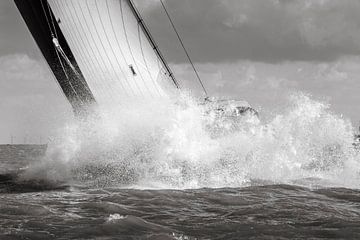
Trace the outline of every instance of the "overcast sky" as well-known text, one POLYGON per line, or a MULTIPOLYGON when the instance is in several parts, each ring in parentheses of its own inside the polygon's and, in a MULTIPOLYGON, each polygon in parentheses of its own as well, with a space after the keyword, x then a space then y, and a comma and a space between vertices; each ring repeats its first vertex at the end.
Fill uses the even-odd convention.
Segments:
MULTIPOLYGON (((316 99, 330 101, 332 111, 348 118, 357 126, 360 119, 360 93, 360 11, 360 0, 180 0, 167 0, 166 4, 210 94, 214 96, 228 96, 247 100, 251 105, 265 112, 270 112, 279 106, 286 105, 285 98, 288 93, 299 91, 309 93, 316 99)), ((0 142, 9 142, 10 135, 14 134, 20 142, 24 140, 24 133, 32 136, 34 141, 41 136, 45 138, 53 133, 48 129, 54 129, 67 118, 65 113, 70 113, 70 107, 57 86, 14 5, 12 0, 0 0, 0 142)), ((151 31, 179 79, 197 94, 199 89, 194 76, 161 8, 158 0, 135 0, 139 7, 151 31)))

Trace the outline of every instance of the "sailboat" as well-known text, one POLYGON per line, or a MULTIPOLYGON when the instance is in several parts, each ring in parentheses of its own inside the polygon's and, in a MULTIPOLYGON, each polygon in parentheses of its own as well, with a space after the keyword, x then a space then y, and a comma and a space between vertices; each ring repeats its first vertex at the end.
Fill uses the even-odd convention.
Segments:
MULTIPOLYGON (((138 98, 146 99, 167 97, 170 92, 180 89, 180 85, 156 43, 144 21, 132 0, 14 0, 27 26, 56 78, 58 83, 76 114, 82 114, 87 111, 88 107, 97 104, 121 103, 138 98)), ((196 70, 162 1, 160 1, 180 41, 206 95, 206 90, 196 70)), ((243 116, 245 112, 256 113, 250 106, 235 106, 229 113, 243 116)), ((221 109, 229 112, 222 101, 215 105, 216 110, 221 109)), ((215 103, 207 98, 204 103, 212 102, 211 107, 215 103)))
MULTIPOLYGON (((170 98, 172 94, 176 95, 181 87, 136 7, 133 0, 13 0, 42 54, 56 79, 58 84, 71 106, 75 115, 81 119, 93 116, 93 106, 102 106, 132 103, 132 101, 170 98)), ((163 7, 196 75, 207 98, 198 101, 205 107, 205 113, 212 122, 206 127, 215 139, 226 133, 236 131, 238 124, 237 119, 242 118, 239 124, 246 125, 246 114, 257 116, 257 112, 245 103, 232 100, 216 100, 209 98, 206 90, 184 45, 181 40, 174 23, 164 5, 163 1, 159 0, 163 7)))

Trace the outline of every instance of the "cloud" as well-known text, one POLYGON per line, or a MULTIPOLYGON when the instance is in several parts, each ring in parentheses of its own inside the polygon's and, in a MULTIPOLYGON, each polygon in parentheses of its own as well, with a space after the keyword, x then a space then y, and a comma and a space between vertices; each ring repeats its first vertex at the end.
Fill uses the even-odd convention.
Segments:
POLYGON ((247 15, 243 14, 238 14, 240 15, 235 15, 230 18, 229 18, 223 22, 227 27, 232 28, 238 28, 246 24, 249 20, 247 15))
POLYGON ((9 135, 14 135, 18 140, 22 140, 25 134, 37 137, 41 135, 45 138, 49 137, 56 129, 63 122, 71 116, 71 110, 70 106, 65 99, 46 65, 42 62, 23 54, 17 54, 13 55, 0 56, 0 94, 1 98, 0 105, 0 142, 9 143, 9 135))
MULTIPOLYGON (((299 61, 290 61, 279 63, 270 63, 247 61, 242 60, 234 63, 199 63, 196 65, 205 86, 211 96, 227 97, 246 100, 256 108, 265 109, 270 113, 284 105, 289 94, 299 91, 311 94, 316 99, 330 101, 334 112, 341 114, 352 119, 355 124, 360 117, 360 109, 357 103, 360 102, 360 95, 357 93, 360 88, 360 57, 345 57, 333 62, 327 63, 322 62, 318 63, 299 61)), ((190 89, 196 94, 201 94, 201 88, 193 72, 188 64, 177 64, 172 67, 179 81, 186 87, 190 89)))
MULTIPOLYGON (((189 0, 178 1, 174 0, 167 0, 166 4, 180 33, 193 59, 198 62, 231 62, 239 60, 246 60, 268 62, 295 61, 333 61, 348 55, 360 55, 360 0, 321 0, 317 1, 303 0, 273 0, 269 1, 255 0, 199 0, 195 1, 189 0)), ((174 62, 187 62, 185 57, 160 6, 155 4, 150 8, 141 8, 146 20, 160 46, 174 62)))
POLYGON ((45 66, 41 64, 36 60, 30 58, 29 56, 21 54, 16 54, 14 55, 8 55, 0 57, 0 87, 2 94, 14 96, 14 94, 25 95, 30 93, 26 91, 30 86, 32 89, 32 94, 34 90, 39 94, 43 89, 45 79, 51 78, 49 72, 45 71, 45 66))
POLYGON ((25 53, 32 56, 39 56, 39 51, 35 45, 35 43, 20 14, 12 0, 0 0, 0 31, 1 35, 0 40, 0 56, 12 54, 17 53, 25 53))
POLYGON ((331 82, 335 81, 338 82, 343 82, 349 78, 349 74, 346 72, 340 69, 340 64, 342 63, 337 62, 334 64, 329 64, 325 63, 319 64, 318 71, 316 78, 324 79, 325 80, 331 82))

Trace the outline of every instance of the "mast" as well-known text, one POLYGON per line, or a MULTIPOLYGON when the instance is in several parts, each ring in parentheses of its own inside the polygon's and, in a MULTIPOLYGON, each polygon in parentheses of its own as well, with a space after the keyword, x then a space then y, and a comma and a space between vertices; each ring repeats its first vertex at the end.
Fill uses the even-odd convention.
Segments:
POLYGON ((55 18, 48 4, 47 0, 14 0, 15 3, 30 32, 39 48, 66 97, 70 103, 75 114, 78 115, 86 112, 88 106, 95 103, 95 99, 89 87, 84 79, 84 77, 66 40, 56 20, 49 23, 50 19, 55 19, 55 18), (56 48, 55 40, 57 41, 63 52, 60 54, 56 48), (57 35, 54 41, 53 31, 55 31, 57 35))
POLYGON ((153 49, 164 66, 169 75, 169 76, 172 80, 175 86, 179 89, 180 87, 173 73, 164 57, 153 38, 149 30, 136 7, 133 1, 134 0, 127 0, 130 7, 138 22, 151 45, 152 45, 153 49))

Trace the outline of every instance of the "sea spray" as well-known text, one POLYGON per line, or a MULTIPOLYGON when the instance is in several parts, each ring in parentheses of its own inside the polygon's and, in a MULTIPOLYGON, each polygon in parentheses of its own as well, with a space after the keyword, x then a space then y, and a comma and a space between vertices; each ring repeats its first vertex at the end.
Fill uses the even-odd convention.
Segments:
POLYGON ((215 117, 211 106, 199 102, 185 93, 175 100, 130 103, 98 110, 100 116, 87 121, 67 123, 66 127, 60 131, 58 143, 51 147, 47 156, 41 163, 31 167, 24 173, 24 178, 41 177, 51 180, 72 181, 94 187, 111 186, 150 188, 168 188, 237 187, 260 183, 294 183, 310 185, 321 183, 330 186, 345 186, 358 187, 359 179, 359 157, 353 146, 353 128, 349 121, 332 113, 328 104, 314 100, 302 93, 289 96, 289 106, 274 114, 273 118, 264 122, 244 117, 233 119, 215 117))

